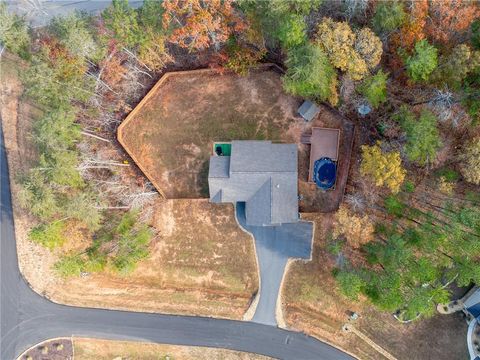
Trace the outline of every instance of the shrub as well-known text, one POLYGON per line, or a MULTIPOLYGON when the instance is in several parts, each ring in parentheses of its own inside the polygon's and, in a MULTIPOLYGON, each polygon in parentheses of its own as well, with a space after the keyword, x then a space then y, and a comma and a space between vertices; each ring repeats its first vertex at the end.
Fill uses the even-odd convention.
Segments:
POLYGON ((63 255, 54 265, 54 270, 62 277, 66 278, 74 276, 79 276, 84 268, 84 260, 78 255, 63 255))
POLYGON ((360 276, 353 272, 341 270, 334 275, 340 287, 342 293, 348 298, 352 300, 358 300, 358 296, 362 291, 365 286, 365 282, 360 276))
POLYGON ((65 222, 61 221, 56 221, 49 224, 44 224, 34 227, 29 233, 29 238, 33 241, 52 250, 57 247, 61 246, 65 243, 66 239, 64 235, 65 227, 65 222))

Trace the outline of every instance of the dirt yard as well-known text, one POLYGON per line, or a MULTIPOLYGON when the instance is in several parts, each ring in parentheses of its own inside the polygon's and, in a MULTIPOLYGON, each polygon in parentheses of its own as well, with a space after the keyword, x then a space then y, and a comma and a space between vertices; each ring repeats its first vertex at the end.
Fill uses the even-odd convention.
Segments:
POLYGON ((280 74, 272 70, 252 70, 249 75, 244 77, 232 74, 219 75, 211 70, 173 74, 166 81, 151 92, 148 99, 137 107, 119 130, 119 138, 130 154, 154 184, 169 198, 195 198, 208 196, 207 176, 208 172, 208 161, 214 141, 227 141, 235 139, 264 139, 287 142, 298 142, 301 133, 307 126, 303 120, 295 114, 301 100, 285 94, 282 89, 280 74))
POLYGON ((74 338, 74 344, 75 360, 174 360, 267 360, 271 358, 259 355, 229 350, 200 347, 192 347, 135 342, 119 341, 112 341, 93 339, 74 338))
POLYGON ((232 205, 214 205, 205 200, 163 200, 156 204, 153 225, 159 231, 159 235, 152 245, 149 258, 141 262, 133 273, 123 277, 113 274, 91 274, 86 277, 69 279, 47 292, 56 300, 74 305, 130 309, 156 312, 200 315, 241 319, 258 287, 253 240, 236 225, 232 205))
POLYGON ((358 312, 361 318, 351 324, 363 334, 398 360, 423 360, 428 359, 451 360, 463 360, 468 358, 466 339, 467 326, 461 315, 438 315, 432 318, 405 325, 399 323, 391 315, 378 312, 364 301, 353 303, 342 296, 337 289, 335 280, 331 274, 337 260, 326 248, 326 238, 332 222, 332 215, 320 214, 304 214, 303 219, 315 221, 315 232, 313 258, 312 262, 296 262, 291 265, 287 274, 283 288, 283 306, 286 323, 289 327, 306 332, 349 351, 362 360, 378 360, 386 358, 354 333, 345 333, 341 329, 348 319, 348 311, 358 312))
POLYGON ((16 197, 20 188, 17 180, 35 158, 29 133, 33 119, 39 115, 39 111, 26 102, 22 95, 22 88, 18 78, 18 62, 4 57, 0 63, 1 105, 0 112, 9 162, 17 244, 20 269, 33 289, 57 302, 78 305, 171 313, 194 314, 241 319, 258 287, 256 264, 252 239, 238 227, 234 218, 233 207, 228 205, 210 205, 207 200, 177 200, 159 201, 143 211, 152 213, 152 224, 159 232, 152 244, 150 257, 139 265, 136 271, 127 277, 121 277, 110 273, 66 280, 60 279, 51 268, 59 256, 75 247, 86 247, 91 242, 80 231, 70 243, 53 252, 28 240, 27 233, 36 222, 18 204, 16 197))
POLYGON ((307 123, 296 114, 302 100, 288 95, 283 91, 279 72, 267 68, 252 71, 246 78, 231 74, 221 76, 209 70, 169 74, 168 78, 160 80, 156 86, 128 117, 119 129, 119 139, 132 157, 146 175, 167 198, 195 198, 208 196, 208 161, 214 141, 229 141, 235 139, 265 139, 299 144, 299 192, 303 197, 299 210, 307 212, 329 212, 337 209, 342 199, 347 178, 354 131, 353 124, 339 115, 336 111, 322 105, 320 114, 313 122, 307 123), (337 183, 335 190, 326 192, 318 190, 316 186, 307 182, 310 146, 300 144, 301 134, 311 132, 311 126, 341 128, 337 183))

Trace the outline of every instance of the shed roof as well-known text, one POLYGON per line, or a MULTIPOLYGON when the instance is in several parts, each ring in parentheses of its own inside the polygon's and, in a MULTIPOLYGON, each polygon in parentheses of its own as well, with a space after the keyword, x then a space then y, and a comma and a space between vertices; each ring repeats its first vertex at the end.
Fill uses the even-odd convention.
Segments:
POLYGON ((301 115, 306 121, 310 121, 314 119, 318 114, 320 112, 320 108, 314 103, 308 100, 307 100, 303 102, 303 104, 299 107, 298 111, 299 115, 301 115))

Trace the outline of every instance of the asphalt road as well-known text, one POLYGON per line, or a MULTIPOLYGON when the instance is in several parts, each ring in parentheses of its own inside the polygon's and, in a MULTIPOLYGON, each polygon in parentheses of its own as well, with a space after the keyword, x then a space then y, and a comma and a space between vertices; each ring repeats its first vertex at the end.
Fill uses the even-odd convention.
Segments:
POLYGON ((312 337, 300 333, 258 323, 188 316, 180 316, 74 307, 53 303, 31 290, 19 271, 15 239, 8 169, 3 138, 3 131, 0 125, 0 203, 1 207, 0 218, 0 296, 0 359, 5 360, 12 360, 29 347, 50 338, 74 335, 110 339, 123 339, 172 344, 225 348, 261 354, 281 359, 310 360, 345 360, 353 358, 339 350, 312 337))
POLYGON ((310 259, 312 247, 313 225, 311 222, 301 221, 296 223, 277 225, 279 226, 247 226, 245 216, 245 203, 238 203, 236 207, 236 216, 239 223, 243 228, 254 236, 256 252, 258 260, 260 273, 260 280, 259 301, 254 315, 252 321, 268 325, 277 326, 276 315, 276 309, 279 298, 279 292, 286 265, 289 258, 304 259, 310 259))
MULTIPOLYGON (((27 0, 6 0, 8 10, 24 16, 33 27, 46 26, 53 17, 65 15, 75 11, 82 11, 94 15, 98 14, 112 2, 108 0, 27 0)), ((139 0, 130 0, 129 5, 135 8, 140 7, 143 1, 139 0)))

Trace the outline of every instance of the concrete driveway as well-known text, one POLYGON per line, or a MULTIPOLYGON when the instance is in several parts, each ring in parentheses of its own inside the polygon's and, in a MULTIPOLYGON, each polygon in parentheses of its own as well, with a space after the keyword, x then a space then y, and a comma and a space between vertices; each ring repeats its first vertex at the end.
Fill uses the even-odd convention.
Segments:
POLYGON ((256 250, 260 271, 260 290, 259 301, 254 315, 252 321, 268 325, 277 325, 276 314, 277 301, 280 301, 279 296, 279 292, 286 265, 289 258, 302 259, 310 259, 311 257, 313 230, 313 225, 311 222, 301 221, 297 223, 285 224, 277 226, 247 226, 245 219, 245 203, 237 203, 236 208, 236 212, 237 220, 243 228, 254 236, 256 250))

